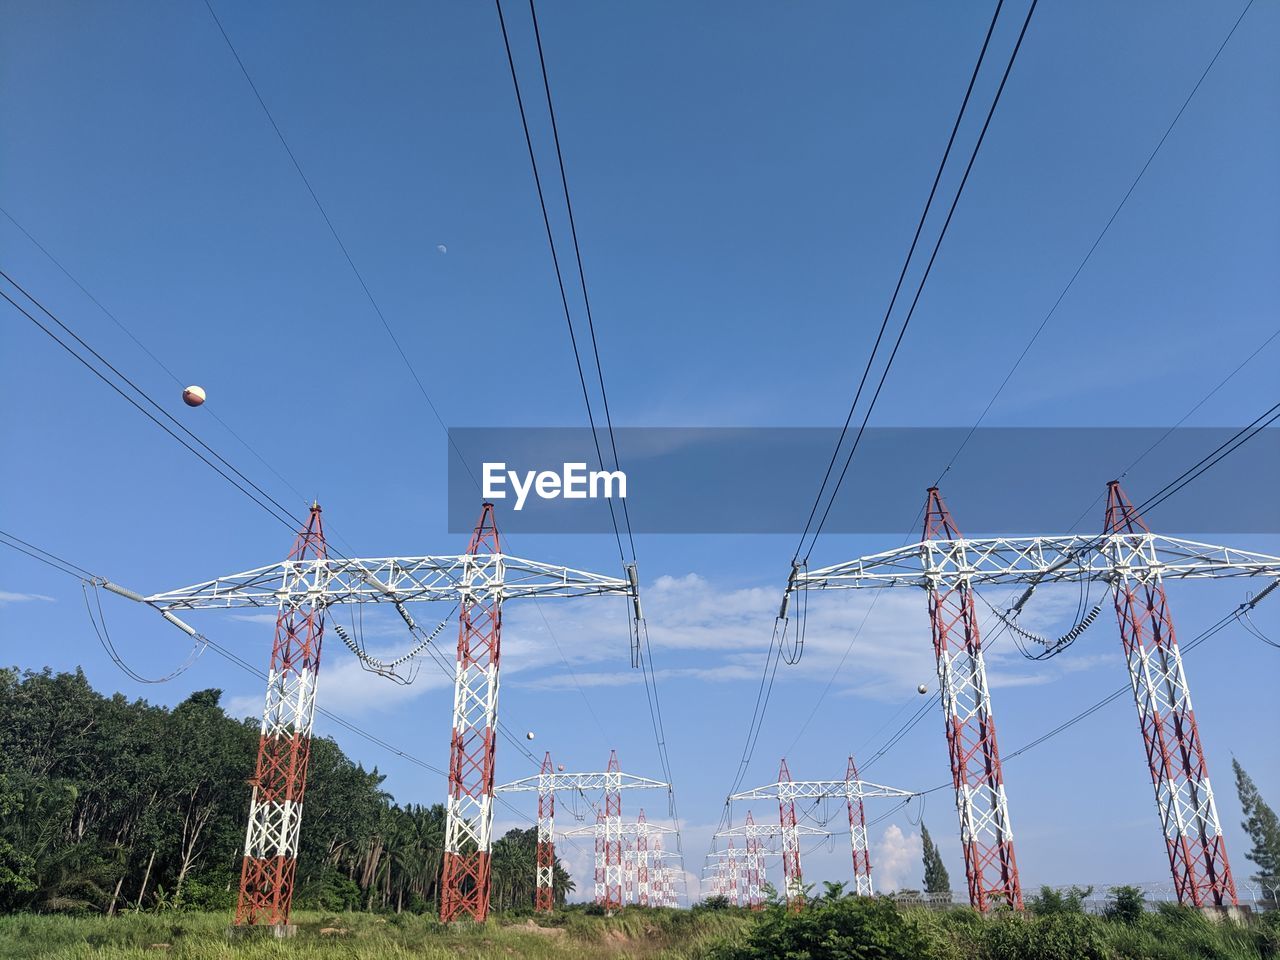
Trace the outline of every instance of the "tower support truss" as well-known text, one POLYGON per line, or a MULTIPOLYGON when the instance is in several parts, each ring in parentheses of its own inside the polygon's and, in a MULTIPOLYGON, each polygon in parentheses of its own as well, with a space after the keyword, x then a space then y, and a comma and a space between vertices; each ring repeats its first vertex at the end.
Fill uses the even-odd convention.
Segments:
POLYGON ((555 796, 553 786, 554 770, 549 752, 546 751, 539 775, 537 828, 535 909, 540 912, 551 912, 554 907, 554 868, 555 864, 554 831, 555 796))
POLYGON ((852 785, 860 781, 854 760, 850 755, 846 775, 846 782, 849 786, 846 793, 846 800, 848 811, 855 889, 855 893, 859 896, 869 897, 874 895, 872 879, 864 801, 861 792, 855 790, 852 785))
MULTIPOLYGON (((980 912, 1001 904, 1021 910, 1023 904, 977 615, 965 564, 945 561, 932 571, 929 610, 970 901, 980 912)), ((962 540, 960 535, 936 487, 928 490, 923 539, 962 540)))
POLYGON ((798 911, 804 904, 803 879, 800 857, 800 847, 795 808, 795 791, 785 759, 781 761, 777 786, 780 816, 779 820, 782 843, 782 854, 785 896, 790 909, 798 911))
POLYGON ((607 912, 620 908, 622 904, 624 876, 621 810, 621 772, 615 750, 611 752, 607 767, 604 800, 604 865, 604 897, 602 905, 607 912))
POLYGON ((293 587, 280 602, 269 672, 247 831, 235 923, 239 925, 288 925, 295 876, 303 798, 306 785, 324 621, 324 608, 315 594, 297 602, 291 598, 307 596, 308 560, 326 558, 326 548, 319 504, 312 505, 305 528, 299 533, 289 557, 293 587))
POLYGON ((1109 485, 1104 531, 1116 571, 1112 592, 1141 731, 1178 900, 1198 907, 1235 905, 1237 898, 1208 770, 1162 578, 1154 557, 1147 527, 1115 480, 1109 485), (1122 561, 1135 550, 1147 554, 1148 568, 1136 570, 1122 561))
MULTIPOLYGON (((1235 892, 1165 592, 1170 580, 1263 578, 1274 582, 1259 598, 1280 582, 1280 557, 1150 533, 1117 484, 1109 484, 1105 532, 1101 535, 1070 535, 962 539, 934 490, 929 490, 929 517, 922 542, 791 576, 790 590, 922 588, 929 592, 936 646, 942 625, 949 647, 954 632, 958 655, 938 668, 957 677, 957 665, 982 681, 982 696, 957 697, 952 680, 941 683, 950 739, 957 702, 963 714, 990 717, 984 672, 962 657, 977 629, 972 616, 972 591, 983 586, 1018 585, 1026 588, 1008 613, 1016 616, 1041 584, 1104 583, 1112 592, 1176 891, 1182 903, 1206 905, 1233 903, 1235 892)), ((1011 890, 1002 888, 1004 872, 1013 866, 1011 846, 1007 862, 1001 854, 1000 814, 1004 792, 988 790, 982 807, 992 815, 973 819, 993 854, 976 892, 972 868, 968 870, 971 898, 981 891, 989 872, 998 898, 1007 901, 1011 890)), ((981 779, 988 779, 983 727, 975 724, 978 751, 962 750, 980 763, 981 779)), ((958 806, 965 831, 965 779, 957 778, 958 806)), ((1088 623, 1088 616, 1064 637, 1075 635, 1088 623)), ((966 839, 966 866, 974 851, 966 839)), ((964 748, 975 742, 962 737, 964 748)))
POLYGON ((763 909, 763 884, 765 873, 761 840, 754 830, 756 826, 752 812, 748 810, 745 825, 748 829, 745 841, 744 890, 746 905, 753 910, 763 909))
MULTIPOLYGON (((463 579, 456 666, 441 906, 441 918, 446 923, 464 916, 483 922, 488 913, 496 730, 501 640, 501 597, 468 593, 469 580, 463 579)), ((502 554, 491 504, 485 504, 469 545, 468 556, 502 554)))

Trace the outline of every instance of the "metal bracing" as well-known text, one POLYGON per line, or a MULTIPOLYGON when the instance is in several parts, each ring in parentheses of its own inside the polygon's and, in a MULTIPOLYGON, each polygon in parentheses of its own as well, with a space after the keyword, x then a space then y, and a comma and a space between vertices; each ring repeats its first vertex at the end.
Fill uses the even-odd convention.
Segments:
POLYGON ((555 863, 554 840, 554 824, 555 796, 551 784, 554 771, 549 751, 545 753, 538 780, 538 806, 536 862, 536 890, 535 909, 540 912, 550 912, 554 907, 554 867, 555 863))
MULTIPOLYGON (((316 689, 323 637, 324 609, 317 597, 299 589, 292 576, 285 576, 288 588, 280 599, 256 763, 235 922, 239 925, 287 925, 289 918, 316 699, 316 689)), ((306 527, 301 531, 290 554, 290 562, 304 565, 311 558, 324 559, 326 548, 319 504, 312 504, 306 527)))
MULTIPOLYGON (((932 578, 928 596, 930 618, 970 902, 983 913, 996 904, 1022 910, 1022 897, 979 626, 968 571, 944 559, 932 578)), ((928 491, 924 527, 926 540, 946 542, 961 536, 936 487, 928 491)))
POLYGON ((846 801, 849 819, 851 848, 855 886, 855 893, 860 896, 874 896, 873 888, 864 802, 861 792, 855 793, 851 786, 859 780, 854 758, 849 756, 846 777, 846 801))
MULTIPOLYGON (((795 801, 810 799, 820 800, 837 798, 852 802, 863 798, 912 797, 913 792, 869 782, 851 776, 843 780, 795 781, 791 779, 785 759, 780 764, 779 778, 777 782, 731 795, 728 801, 775 800, 779 803, 779 832, 781 836, 784 877, 784 891, 789 907, 797 910, 803 903, 803 879, 800 858, 799 836, 803 829, 796 822, 795 801)), ((738 828, 732 828, 717 835, 728 835, 738 828)), ((769 835, 762 831, 754 835, 761 837, 769 835)), ((760 829, 753 821, 751 827, 760 829)))
MULTIPOLYGON (((647 850, 649 866, 656 851, 661 851, 659 838, 663 835, 678 833, 674 828, 640 819, 623 823, 619 815, 611 825, 606 805, 598 810, 595 825, 561 832, 564 837, 593 836, 595 840, 595 902, 609 910, 619 909, 629 898, 623 896, 630 878, 628 867, 639 863, 635 855, 642 837, 647 849, 652 842, 656 847, 647 850), (634 841, 628 848, 626 840, 634 841)), ((679 857, 679 853, 659 854, 659 856, 679 857)))
POLYGON ((946 570, 965 577, 970 587, 1091 581, 1110 582, 1118 568, 1139 577, 1158 572, 1162 579, 1280 577, 1280 558, 1272 556, 1144 532, 1130 536, 1067 535, 1063 536, 931 539, 850 561, 796 574, 792 584, 795 589, 857 589, 913 586, 927 590, 946 570))
MULTIPOLYGON (((101 585, 131 599, 148 604, 180 627, 175 610, 276 607, 282 611, 311 610, 317 619, 331 605, 355 603, 391 603, 411 629, 416 629, 405 605, 412 602, 449 601, 459 604, 459 636, 455 683, 445 861, 441 901, 442 919, 449 920, 464 916, 483 921, 489 905, 488 861, 491 842, 493 778, 501 631, 501 606, 506 600, 530 597, 582 597, 614 594, 630 596, 638 608, 635 577, 616 578, 505 555, 501 552, 492 504, 485 503, 466 555, 337 559, 318 552, 299 554, 279 563, 144 597, 108 582, 101 585)), ((314 697, 314 667, 309 682, 314 697)))
MULTIPOLYGON (((544 806, 553 813, 554 792, 567 791, 583 795, 589 792, 604 793, 604 803, 597 811, 597 824, 593 827, 566 832, 566 836, 592 834, 596 841, 596 868, 595 887, 596 901, 607 908, 610 903, 622 905, 626 883, 636 881, 628 872, 631 861, 625 855, 622 842, 624 836, 635 836, 633 824, 621 824, 621 791, 641 789, 669 789, 669 783, 622 772, 617 761, 616 752, 612 752, 606 771, 576 772, 556 771, 552 769, 548 752, 539 775, 515 780, 493 788, 495 793, 537 792, 539 796, 539 836, 542 837, 542 813, 544 806), (616 878, 616 890, 610 890, 616 878), (611 895, 615 891, 617 895, 616 902, 611 895)), ((668 829, 650 825, 650 833, 657 833, 668 829)), ((548 819, 547 836, 551 836, 555 825, 548 819)))
MULTIPOLYGON (((1016 615, 1040 584, 1105 582, 1113 595, 1175 886, 1181 902, 1193 904, 1234 902, 1234 889, 1186 680, 1163 585, 1166 580, 1262 577, 1276 582, 1280 577, 1280 557, 1150 533, 1115 481, 1108 485, 1107 522, 1103 534, 964 539, 950 522, 927 526, 922 542, 818 569, 794 572, 787 590, 921 588, 931 593, 930 614, 943 613, 942 624, 960 628, 945 607, 936 612, 932 597, 943 588, 960 604, 969 605, 978 586, 1018 585, 1026 588, 1009 613, 1016 615)), ((956 678, 966 674, 939 659, 939 670, 949 669, 941 688, 950 731, 955 704, 965 714, 990 713, 984 672, 971 661, 960 663, 982 686, 960 683, 961 696, 948 696, 956 678)), ((993 814, 965 823, 963 785, 957 784, 963 831, 996 835, 1000 810, 1008 824, 1003 791, 985 799, 993 814)), ((930 490, 931 507, 937 490, 930 490)), ((938 620, 933 616, 936 641, 938 620)))
POLYGON ((1150 550, 1149 531, 1115 480, 1109 486, 1104 530, 1116 559, 1112 592, 1161 823, 1179 902, 1197 906, 1236 904, 1237 897, 1201 741, 1159 567, 1136 568, 1126 561, 1132 549, 1150 550))
MULTIPOLYGON (((145 602, 161 610, 181 610, 278 606, 283 600, 298 601, 320 594, 326 606, 355 603, 453 601, 465 596, 505 600, 532 597, 580 597, 607 594, 634 594, 630 581, 495 553, 475 555, 371 558, 320 558, 291 560, 145 597, 145 602)), ((492 504, 486 508, 492 523, 492 504)))
MULTIPOLYGON (((466 578, 478 565, 467 566, 459 591, 462 599, 456 666, 441 905, 441 918, 445 923, 466 915, 482 922, 488 911, 497 706, 501 644, 501 594, 474 591, 466 578)), ((492 506, 486 503, 469 545, 468 556, 496 554, 501 550, 492 506)))

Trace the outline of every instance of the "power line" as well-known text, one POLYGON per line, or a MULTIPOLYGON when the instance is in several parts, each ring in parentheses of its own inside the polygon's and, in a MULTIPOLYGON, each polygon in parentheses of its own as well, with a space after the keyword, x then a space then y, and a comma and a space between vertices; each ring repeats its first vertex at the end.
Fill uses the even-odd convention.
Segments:
POLYGON ((935 487, 952 467, 1050 321, 1118 217, 1215 64, 1253 4, 1253 0, 1248 1, 1188 94, 1094 241, 992 395, 981 413, 966 435, 935 483, 935 487))
POLYGON ((915 311, 980 150, 1035 11, 1039 0, 1032 0, 1013 49, 954 197, 903 323, 850 449, 812 538, 809 548, 810 553, 825 524, 874 409, 915 311))
POLYGON ((920 217, 896 284, 862 374, 847 416, 838 438, 793 558, 798 559, 821 501, 872 367, 914 254, 978 77, 1003 5, 1003 0, 998 0, 962 101, 920 217))

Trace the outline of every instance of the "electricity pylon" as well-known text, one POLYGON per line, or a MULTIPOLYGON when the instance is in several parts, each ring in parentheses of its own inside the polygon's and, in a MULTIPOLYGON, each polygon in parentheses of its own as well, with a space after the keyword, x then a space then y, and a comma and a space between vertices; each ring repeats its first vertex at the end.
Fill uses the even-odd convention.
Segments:
POLYGON ((565 831, 561 835, 568 837, 592 835, 596 838, 596 878, 595 902, 610 912, 620 908, 624 903, 625 875, 625 858, 623 854, 623 839, 644 837, 646 842, 660 835, 673 834, 677 832, 674 828, 642 820, 624 822, 619 819, 611 824, 609 815, 598 814, 595 826, 565 831), (610 845, 614 841, 617 845, 616 855, 610 845))
MULTIPOLYGON (((548 850, 550 863, 554 865, 554 794, 558 791, 570 791, 584 796, 589 793, 601 793, 607 798, 616 798, 616 803, 597 807, 597 825, 589 830, 596 838, 596 900, 610 909, 621 905, 622 869, 621 791, 639 789, 671 789, 668 783, 621 772, 615 751, 611 751, 606 771, 574 773, 552 770, 548 752, 538 776, 524 778, 496 787, 495 792, 537 792, 539 797, 538 850, 548 850), (611 900, 607 889, 610 882, 609 867, 613 865, 605 845, 611 842, 617 842, 617 897, 611 900)), ((550 870, 545 874, 546 893, 543 888, 544 875, 540 858, 538 868, 538 904, 547 901, 549 910, 552 902, 550 870)))
POLYGON ((292 552, 285 561, 147 597, 106 582, 102 587, 151 606, 188 633, 194 633, 174 612, 200 609, 275 608, 278 615, 246 843, 237 924, 288 925, 325 614, 338 604, 391 603, 412 631, 417 631, 405 604, 447 600, 459 604, 459 635, 455 684, 441 916, 446 922, 465 915, 483 921, 489 907, 489 872, 500 649, 501 607, 506 600, 531 597, 582 597, 614 594, 630 596, 638 619, 639 605, 633 569, 623 579, 502 555, 491 503, 485 504, 465 555, 358 559, 330 557, 325 547, 319 506, 315 504, 292 552))
MULTIPOLYGON (((846 798, 850 830, 850 837, 856 895, 869 897, 874 895, 864 803, 861 793, 855 797, 851 791, 846 798)), ((853 757, 849 756, 845 782, 854 782, 860 780, 853 757)))
POLYGON ((818 781, 792 781, 785 759, 780 762, 779 781, 729 796, 729 801, 778 800, 780 813, 778 831, 781 835, 784 878, 784 892, 790 909, 797 910, 803 905, 804 899, 799 837, 803 830, 796 822, 795 803, 796 799, 843 799, 848 803, 861 803, 864 798, 882 798, 889 797, 908 798, 914 796, 913 792, 857 779, 818 781))
MULTIPOLYGON (((763 887, 766 875, 765 857, 780 855, 780 851, 772 847, 772 841, 784 834, 780 824, 755 822, 752 812, 748 811, 745 822, 740 825, 719 830, 713 836, 713 843, 727 838, 729 846, 723 851, 714 849, 708 853, 707 860, 733 862, 732 873, 735 877, 732 897, 736 905, 758 910, 764 908, 763 887), (735 838, 744 840, 740 858, 734 844, 735 838)), ((797 839, 802 836, 831 837, 829 831, 798 823, 794 828, 797 839)))
POLYGON ((997 902, 1020 907, 1021 895, 973 597, 980 586, 1020 585, 1026 589, 1008 612, 998 616, 1014 631, 1048 644, 1049 653, 1072 641, 1093 621, 1097 608, 1056 641, 1043 641, 1019 627, 1014 620, 1039 584, 1101 582, 1112 592, 1178 900, 1197 906, 1234 904, 1237 898, 1163 583, 1171 579, 1280 577, 1280 558, 1150 533, 1115 481, 1109 484, 1104 534, 964 539, 934 487, 928 490, 923 541, 822 569, 794 572, 787 590, 914 588, 927 591, 971 905, 984 911, 997 902))

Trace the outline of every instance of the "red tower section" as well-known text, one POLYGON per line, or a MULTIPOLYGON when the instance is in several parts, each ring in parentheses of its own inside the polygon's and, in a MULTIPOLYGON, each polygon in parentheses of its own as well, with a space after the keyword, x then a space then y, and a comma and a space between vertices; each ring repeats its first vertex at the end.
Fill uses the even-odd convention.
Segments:
POLYGON ((923 534, 924 541, 955 541, 929 546, 926 564, 930 582, 929 611, 940 685, 970 901, 980 912, 1001 904, 1021 910, 1023 905, 977 616, 969 580, 969 566, 961 535, 936 488, 928 489, 923 534))
POLYGON ((305 528, 299 533, 288 559, 296 563, 285 576, 285 594, 277 618, 256 769, 251 782, 253 789, 235 924, 240 925, 286 925, 289 919, 294 882, 303 797, 305 792, 324 620, 323 607, 308 596, 307 561, 327 557, 319 504, 313 504, 305 528))
POLYGON ((1201 742, 1163 583, 1158 572, 1135 576, 1125 558, 1134 553, 1154 554, 1146 526, 1115 480, 1109 484, 1105 521, 1106 548, 1117 572, 1113 584, 1113 597, 1178 901, 1196 906, 1236 904, 1236 893, 1201 742))

